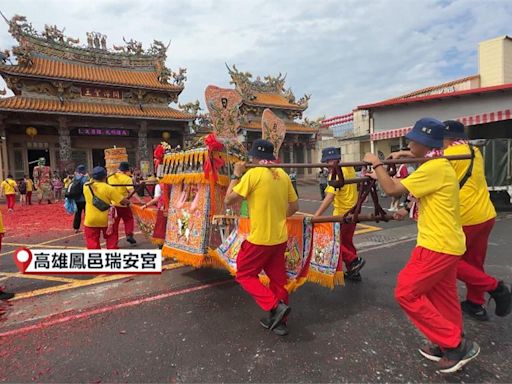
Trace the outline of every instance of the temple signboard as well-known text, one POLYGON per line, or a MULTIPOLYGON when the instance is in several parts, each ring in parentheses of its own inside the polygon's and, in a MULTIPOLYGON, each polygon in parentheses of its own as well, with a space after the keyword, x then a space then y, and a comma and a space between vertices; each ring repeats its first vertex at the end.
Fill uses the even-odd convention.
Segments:
POLYGON ((107 98, 108 99, 122 99, 122 91, 113 89, 93 87, 81 87, 81 95, 84 97, 107 98))
POLYGON ((130 136, 130 131, 125 129, 113 129, 91 128, 80 128, 78 129, 78 133, 79 135, 90 136, 130 136))

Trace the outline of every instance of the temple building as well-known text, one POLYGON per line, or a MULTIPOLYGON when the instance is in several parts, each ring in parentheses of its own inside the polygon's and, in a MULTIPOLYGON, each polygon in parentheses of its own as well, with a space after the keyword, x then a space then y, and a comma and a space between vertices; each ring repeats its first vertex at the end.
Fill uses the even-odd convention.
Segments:
MULTIPOLYGON (((231 78, 231 82, 242 97, 242 103, 240 107, 241 121, 241 138, 249 149, 254 140, 262 137, 261 116, 267 107, 286 123, 286 136, 279 153, 280 161, 288 163, 299 163, 316 161, 315 145, 319 127, 319 123, 305 119, 303 123, 296 121, 302 119, 304 111, 308 108, 308 101, 311 97, 307 95, 297 100, 290 88, 285 89, 285 78, 280 73, 278 77, 265 76, 263 80, 258 76, 256 80, 252 80, 252 75, 247 72, 239 72, 235 66, 228 68, 231 78)), ((307 178, 316 176, 317 170, 309 169, 297 169, 298 176, 307 178)))
POLYGON ((39 34, 23 16, 14 16, 8 23, 10 33, 19 43, 11 51, 0 52, 0 74, 15 96, 0 98, 0 134, 2 140, 0 162, 0 178, 4 178, 7 172, 17 178, 30 174, 38 158, 44 157, 53 170, 71 169, 78 164, 85 164, 89 170, 95 165, 104 165, 104 148, 126 147, 131 165, 135 167, 147 167, 151 162, 153 148, 164 138, 173 146, 182 145, 191 137, 193 116, 180 110, 168 107, 169 103, 177 103, 186 79, 186 69, 182 68, 172 73, 165 65, 168 46, 155 40, 147 50, 143 50, 141 43, 133 40, 125 41, 125 45, 107 48, 107 36, 94 32, 87 33, 86 45, 80 45, 80 41, 66 36, 55 26, 46 25, 43 32, 39 34))

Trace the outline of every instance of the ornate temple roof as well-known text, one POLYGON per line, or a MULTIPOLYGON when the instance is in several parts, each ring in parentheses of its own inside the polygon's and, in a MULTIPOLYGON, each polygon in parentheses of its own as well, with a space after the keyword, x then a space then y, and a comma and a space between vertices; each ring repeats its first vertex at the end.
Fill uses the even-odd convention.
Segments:
POLYGON ((9 26, 9 32, 20 44, 12 48, 12 54, 16 59, 16 63, 11 62, 11 55, 9 51, 0 52, 0 73, 22 76, 43 77, 53 79, 67 79, 77 81, 143 88, 148 88, 163 91, 179 93, 183 90, 186 79, 186 69, 180 68, 176 73, 165 67, 165 63, 168 47, 161 42, 154 40, 149 49, 143 50, 141 43, 132 39, 128 41, 123 38, 125 45, 119 46, 113 45, 112 49, 107 47, 107 36, 96 32, 87 32, 87 45, 80 45, 80 40, 64 36, 63 32, 56 27, 46 25, 42 33, 37 32, 24 16, 15 15, 10 21, 2 15, 9 26))
POLYGON ((32 57, 32 66, 4 65, 0 65, 0 72, 8 74, 23 74, 31 77, 44 78, 55 80, 71 80, 104 85, 131 86, 143 88, 181 91, 183 87, 161 82, 158 80, 156 70, 128 70, 120 68, 106 66, 88 65, 46 58, 32 57))
POLYGON ((0 99, 0 111, 11 111, 41 113, 64 113, 67 115, 82 115, 137 118, 152 119, 165 119, 189 121, 194 119, 194 116, 168 107, 154 107, 134 105, 119 104, 100 102, 90 102, 68 101, 63 103, 58 100, 41 98, 33 98, 17 96, 0 99))
POLYGON ((304 110, 305 108, 292 103, 285 97, 281 95, 277 94, 261 93, 255 92, 252 94, 254 98, 251 100, 245 100, 244 102, 249 105, 263 106, 268 107, 274 107, 286 109, 291 109, 304 110))
POLYGON ((274 107, 278 109, 290 109, 304 111, 308 106, 308 101, 311 95, 305 95, 297 101, 291 89, 292 88, 284 89, 286 75, 285 77, 280 73, 277 77, 265 76, 262 81, 259 75, 256 80, 252 80, 252 74, 248 72, 240 72, 234 64, 232 68, 228 67, 228 70, 231 77, 231 84, 234 84, 236 89, 241 95, 245 104, 266 107, 274 107))

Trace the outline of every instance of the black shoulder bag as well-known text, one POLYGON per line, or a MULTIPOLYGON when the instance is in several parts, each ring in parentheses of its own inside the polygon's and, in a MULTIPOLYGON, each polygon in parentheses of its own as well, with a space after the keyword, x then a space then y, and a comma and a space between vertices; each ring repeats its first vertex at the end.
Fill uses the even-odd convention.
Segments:
POLYGON ((459 188, 462 189, 462 188, 470 177, 471 177, 473 168, 475 153, 472 145, 469 145, 470 150, 471 154, 470 164, 464 176, 460 181, 459 184, 459 188))
POLYGON ((110 204, 108 204, 101 199, 96 196, 93 191, 92 186, 93 183, 89 183, 88 186, 91 192, 92 196, 92 203, 94 207, 103 212, 103 211, 107 211, 110 207, 110 204))

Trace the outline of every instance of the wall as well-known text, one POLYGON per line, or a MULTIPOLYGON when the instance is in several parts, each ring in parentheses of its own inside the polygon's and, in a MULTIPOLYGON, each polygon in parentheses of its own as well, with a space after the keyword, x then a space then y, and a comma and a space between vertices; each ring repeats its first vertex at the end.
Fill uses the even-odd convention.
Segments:
POLYGON ((452 98, 405 105, 384 107, 379 109, 375 109, 372 113, 374 128, 374 132, 376 132, 412 126, 414 122, 423 117, 429 116, 442 120, 452 119, 487 112, 493 112, 498 110, 509 109, 512 107, 512 93, 501 93, 485 94, 466 96, 458 98, 452 98))
POLYGON ((512 39, 505 37, 500 37, 479 43, 478 53, 479 59, 479 71, 482 87, 499 85, 512 82, 512 39))

